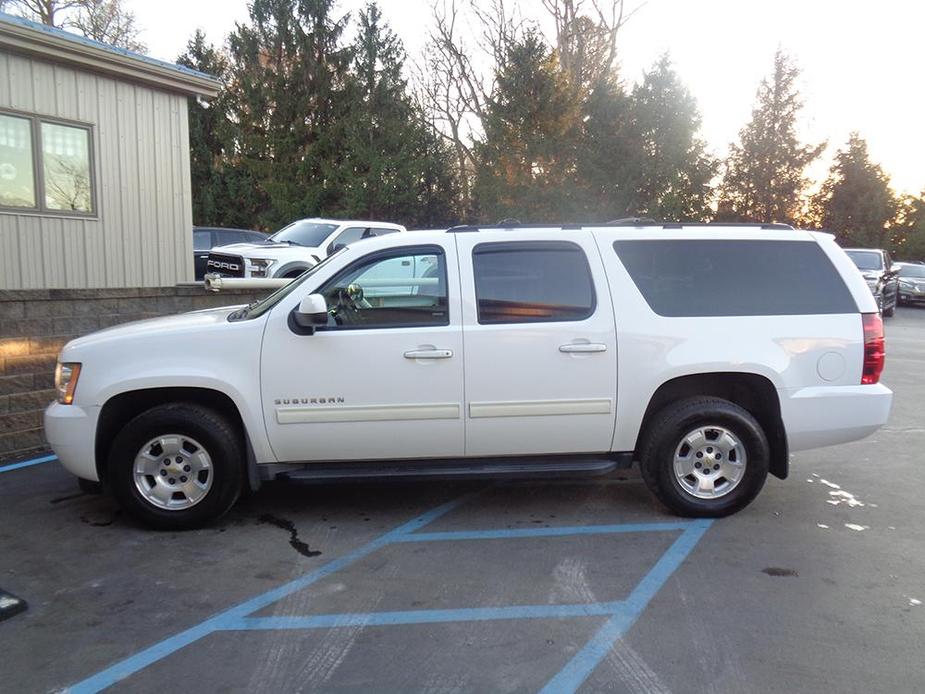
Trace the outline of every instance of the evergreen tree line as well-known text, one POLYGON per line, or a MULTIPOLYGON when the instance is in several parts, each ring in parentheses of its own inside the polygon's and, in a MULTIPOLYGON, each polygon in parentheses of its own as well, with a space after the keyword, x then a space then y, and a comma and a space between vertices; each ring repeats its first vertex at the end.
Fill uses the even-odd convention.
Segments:
POLYGON ((803 143, 796 126, 802 103, 797 84, 799 70, 780 50, 769 75, 759 86, 753 113, 723 162, 711 155, 699 134, 701 121, 696 102, 675 71, 668 56, 663 56, 631 87, 621 82, 615 64, 618 30, 623 32, 622 0, 612 0, 613 13, 582 14, 579 0, 543 0, 556 31, 551 39, 499 0, 471 4, 475 26, 464 31, 454 3, 435 8, 428 45, 422 59, 411 66, 401 43, 373 2, 352 17, 337 11, 335 0, 252 0, 248 22, 238 24, 221 49, 211 45, 197 31, 178 62, 219 77, 226 86, 211 103, 189 102, 194 219, 197 224, 274 229, 296 218, 311 216, 356 217, 398 221, 412 228, 515 218, 532 222, 603 222, 628 215, 683 221, 787 222, 832 231, 849 244, 892 248, 899 256, 925 257, 925 199, 895 195, 883 170, 869 159, 866 142, 855 133, 838 152, 826 180, 813 195, 805 170, 820 156, 828 143, 803 143))

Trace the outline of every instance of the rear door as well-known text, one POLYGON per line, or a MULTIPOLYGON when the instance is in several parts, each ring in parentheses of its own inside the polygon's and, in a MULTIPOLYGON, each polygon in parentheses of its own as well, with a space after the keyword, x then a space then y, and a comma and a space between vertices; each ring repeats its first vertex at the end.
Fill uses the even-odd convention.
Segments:
POLYGON ((462 283, 466 402, 466 455, 471 456, 593 452, 610 451, 616 401, 616 347, 611 300, 599 254, 589 232, 541 233, 529 229, 456 234, 462 283))

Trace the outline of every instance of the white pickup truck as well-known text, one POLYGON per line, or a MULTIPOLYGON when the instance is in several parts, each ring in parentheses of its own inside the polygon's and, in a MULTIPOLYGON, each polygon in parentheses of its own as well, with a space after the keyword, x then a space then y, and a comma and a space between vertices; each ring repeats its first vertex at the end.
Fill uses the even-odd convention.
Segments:
POLYGON ((349 221, 312 218, 294 221, 260 241, 235 243, 212 248, 205 263, 206 273, 223 277, 238 278, 294 278, 339 248, 359 240, 406 231, 405 226, 385 222, 354 220, 349 221))
POLYGON ((882 325, 873 296, 850 260, 829 235, 774 225, 758 226, 616 224, 590 227, 458 227, 445 231, 405 233, 373 238, 340 250, 260 302, 132 323, 79 338, 64 346, 57 371, 58 398, 45 412, 46 437, 63 465, 84 481, 101 481, 134 516, 158 527, 189 527, 225 513, 244 490, 276 477, 313 481, 349 478, 603 473, 638 461, 646 485, 670 510, 688 516, 721 516, 742 509, 758 494, 768 473, 786 479, 790 452, 856 440, 886 423, 893 393, 878 381, 885 360, 882 325))

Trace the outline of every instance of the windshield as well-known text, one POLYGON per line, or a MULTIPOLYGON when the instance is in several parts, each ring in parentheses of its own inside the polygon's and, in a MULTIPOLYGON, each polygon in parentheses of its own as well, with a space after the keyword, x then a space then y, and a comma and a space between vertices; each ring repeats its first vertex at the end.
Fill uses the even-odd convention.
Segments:
POLYGON ((279 242, 288 242, 304 246, 319 247, 337 227, 338 225, 304 220, 294 222, 284 227, 270 236, 268 241, 279 242))
POLYGON ((899 276, 902 277, 921 278, 925 278, 925 265, 904 265, 899 267, 899 276))
POLYGON ((882 257, 880 253, 876 251, 847 251, 847 253, 859 270, 865 270, 874 271, 882 269, 882 257))
POLYGON ((264 314, 271 309, 290 293, 312 276, 321 268, 325 266, 345 249, 340 249, 331 255, 325 258, 288 284, 281 287, 263 299, 229 315, 228 319, 232 321, 256 318, 264 314))

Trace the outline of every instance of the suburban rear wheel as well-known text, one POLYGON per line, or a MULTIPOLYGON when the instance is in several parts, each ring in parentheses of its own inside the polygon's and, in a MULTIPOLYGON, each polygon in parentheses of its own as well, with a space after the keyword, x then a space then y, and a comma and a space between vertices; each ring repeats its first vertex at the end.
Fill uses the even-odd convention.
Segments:
POLYGON ((769 449, 766 437, 760 425, 748 411, 727 400, 711 397, 697 397, 683 400, 667 407, 657 414, 648 428, 640 455, 642 476, 650 491, 674 513, 685 516, 704 517, 720 517, 736 512, 750 503, 761 490, 768 473, 769 449))
POLYGON ((226 417, 208 408, 191 403, 170 403, 147 410, 130 421, 116 436, 109 454, 108 469, 114 496, 125 510, 145 524, 161 529, 178 529, 195 527, 221 516, 234 504, 241 492, 244 458, 241 434, 226 417))

